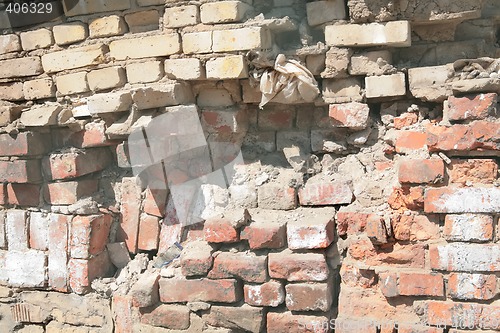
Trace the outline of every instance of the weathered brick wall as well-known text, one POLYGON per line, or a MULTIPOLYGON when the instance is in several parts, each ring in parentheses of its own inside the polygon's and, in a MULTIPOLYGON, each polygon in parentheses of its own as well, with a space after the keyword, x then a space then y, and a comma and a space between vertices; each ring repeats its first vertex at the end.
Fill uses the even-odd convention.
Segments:
POLYGON ((296 332, 451 333, 500 331, 500 256, 498 164, 500 130, 497 113, 500 88, 500 6, 496 0, 438 1, 335 0, 321 1, 289 0, 196 1, 134 0, 52 2, 62 14, 48 21, 10 20, 5 11, 0 11, 0 251, 0 332, 226 332, 296 332), (305 65, 316 79, 321 93, 312 102, 273 100, 259 110, 262 94, 252 78, 258 73, 249 50, 273 55, 274 50, 305 65), (178 159, 153 164, 152 146, 128 136, 139 129, 159 131, 166 136, 165 151, 170 151, 169 138, 178 134, 177 145, 188 145, 181 129, 161 118, 194 113, 198 114, 206 145, 178 159), (203 185, 198 206, 203 222, 186 224, 180 212, 185 201, 173 201, 174 187, 223 168, 228 186, 203 185), (180 257, 158 269, 172 257, 175 241, 183 245, 180 257), (245 163, 230 164, 239 155, 245 163))

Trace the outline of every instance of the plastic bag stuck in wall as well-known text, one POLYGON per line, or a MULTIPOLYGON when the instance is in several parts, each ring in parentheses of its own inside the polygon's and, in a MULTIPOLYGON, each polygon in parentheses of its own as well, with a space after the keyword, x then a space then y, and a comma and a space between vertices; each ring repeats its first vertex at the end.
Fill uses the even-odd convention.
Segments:
MULTIPOLYGON (((263 71, 260 76, 260 90, 262 93, 262 98, 259 107, 262 108, 270 101, 287 104, 305 102, 312 102, 320 93, 317 82, 311 72, 304 66, 295 60, 287 60, 284 54, 279 54, 276 58, 275 63, 273 68, 268 68, 263 71)), ((254 62, 255 67, 259 69, 259 64, 254 62)))

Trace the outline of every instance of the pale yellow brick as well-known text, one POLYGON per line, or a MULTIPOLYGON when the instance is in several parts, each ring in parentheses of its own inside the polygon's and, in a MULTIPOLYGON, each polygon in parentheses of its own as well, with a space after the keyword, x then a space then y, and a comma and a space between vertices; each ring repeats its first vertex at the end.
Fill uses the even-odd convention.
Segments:
POLYGON ((7 35, 0 35, 0 54, 3 54, 12 52, 16 52, 21 50, 21 46, 20 41, 18 36, 14 34, 9 34, 7 35))
POLYGON ((26 57, 22 58, 4 60, 0 61, 0 79, 4 78, 19 77, 31 76, 41 74, 43 71, 42 64, 39 57, 26 57))
POLYGON ((411 30, 409 21, 393 21, 382 23, 333 25, 325 27, 325 36, 326 44, 330 46, 365 47, 372 46, 381 46, 404 47, 411 46, 411 30))
POLYGON ((395 73, 397 74, 387 75, 366 77, 365 80, 366 98, 372 98, 387 97, 402 96, 406 95, 406 82, 404 73, 395 73))
POLYGON ((200 60, 195 58, 187 58, 185 59, 167 59, 164 66, 165 72, 168 78, 174 79, 185 80, 192 80, 203 79, 205 76, 205 72, 200 60))
POLYGON ((135 33, 143 32, 147 31, 156 30, 159 28, 159 14, 157 10, 150 10, 146 11, 142 11, 129 14, 125 15, 125 20, 128 26, 130 32, 135 33))
POLYGON ((200 22, 199 17, 199 10, 198 6, 192 5, 188 5, 186 6, 182 6, 167 8, 165 10, 164 18, 163 22, 165 27, 170 28, 177 28, 191 25, 195 25, 200 22))
POLYGON ((45 28, 34 30, 33 31, 23 32, 20 35, 22 48, 28 51, 37 49, 50 47, 54 42, 52 32, 45 28))
POLYGON ((46 72, 50 73, 93 65, 95 65, 103 62, 104 58, 105 48, 102 44, 96 44, 83 47, 75 48, 57 52, 49 53, 42 56, 42 64, 46 72))
POLYGON ((153 82, 157 81, 162 78, 164 74, 163 67, 161 61, 147 61, 149 62, 135 63, 127 64, 126 69, 127 79, 129 83, 146 83, 153 82))
POLYGON ((22 100, 24 99, 23 90, 23 83, 19 82, 12 82, 8 83, 0 84, 0 100, 15 101, 22 100))
POLYGON ((208 53, 212 52, 213 31, 206 31, 204 32, 185 33, 182 37, 183 51, 185 54, 202 53, 208 53))
POLYGON ((306 4, 307 18, 308 23, 310 26, 314 26, 333 21, 338 20, 342 20, 346 19, 345 4, 343 0, 331 0, 327 1, 319 1, 309 2, 306 4))
POLYGON ((79 93, 83 93, 89 91, 89 89, 86 78, 87 74, 86 72, 78 72, 76 73, 63 75, 56 77, 56 82, 57 90, 60 94, 65 95, 70 95, 79 93))
POLYGON ((448 84, 446 83, 449 77, 453 76, 454 72, 453 66, 450 63, 449 65, 425 67, 412 68, 408 70, 409 84, 409 88, 413 96, 425 101, 442 102, 447 99, 452 92, 448 84))
POLYGON ((137 0, 137 5, 140 6, 144 7, 145 6, 152 6, 163 5, 165 4, 165 0, 137 0))
POLYGON ((56 89, 53 80, 50 78, 43 78, 45 79, 40 79, 28 81, 24 82, 23 87, 23 92, 26 100, 33 100, 45 98, 49 98, 55 96, 56 89))
POLYGON ((129 9, 131 8, 130 0, 107 0, 103 1, 89 0, 80 0, 76 1, 63 1, 64 9, 66 16, 73 16, 90 14, 114 11, 119 11, 129 9))
POLYGON ((123 18, 117 15, 112 15, 110 16, 98 18, 90 22, 89 26, 90 34, 90 38, 107 37, 113 36, 122 35, 127 31, 127 26, 123 18))
POLYGON ((238 22, 243 20, 247 12, 253 8, 245 3, 241 1, 220 1, 216 2, 206 3, 200 6, 200 10, 201 22, 207 24, 219 23, 238 22))
POLYGON ((125 70, 120 67, 109 67, 105 68, 91 71, 87 74, 87 79, 89 87, 92 91, 97 91, 109 89, 123 86, 127 82, 126 77, 125 70))
POLYGON ((223 30, 213 31, 213 46, 212 48, 214 52, 239 51, 263 48, 270 48, 272 44, 272 40, 270 32, 266 29, 259 27, 249 27, 230 30, 223 30))
POLYGON ((124 60, 128 58, 134 59, 161 56, 168 56, 180 52, 181 47, 178 33, 173 34, 164 34, 152 36, 148 36, 131 39, 125 39, 114 41, 110 43, 110 56, 118 60, 124 60))
POLYGON ((188 104, 192 103, 194 98, 189 84, 177 82, 176 83, 168 84, 163 83, 161 84, 149 85, 143 88, 139 88, 132 91, 132 95, 133 101, 139 110, 144 110, 162 107, 165 106, 171 106, 175 105, 188 104))
POLYGON ((214 59, 207 61, 206 66, 206 73, 207 79, 235 79, 248 77, 248 68, 244 57, 240 55, 236 55, 232 56, 227 56, 214 59))
POLYGON ((391 52, 387 50, 382 50, 380 51, 373 51, 357 54, 351 57, 351 60, 349 66, 349 73, 352 75, 381 75, 386 74, 387 70, 391 70, 392 57, 391 52))
POLYGON ((53 31, 54 37, 56 44, 61 45, 66 45, 78 42, 84 40, 88 37, 87 27, 84 23, 80 22, 71 23, 59 25, 53 27, 53 31))
POLYGON ((99 114, 108 113, 129 111, 132 104, 132 98, 130 92, 124 92, 120 91, 120 92, 97 94, 94 95, 89 98, 87 103, 88 109, 91 114, 99 114))
POLYGON ((326 103, 337 103, 356 102, 360 102, 362 99, 362 93, 361 82, 358 78, 352 77, 342 79, 327 79, 323 80, 322 88, 322 92, 323 98, 326 103))

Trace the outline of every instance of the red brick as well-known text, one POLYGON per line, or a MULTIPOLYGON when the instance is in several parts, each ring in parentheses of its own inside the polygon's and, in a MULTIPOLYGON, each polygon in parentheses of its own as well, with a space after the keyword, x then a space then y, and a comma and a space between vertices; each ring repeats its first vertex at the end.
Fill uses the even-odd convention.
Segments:
POLYGON ((239 231, 233 225, 229 219, 225 218, 211 218, 206 220, 204 224, 204 236, 205 240, 211 243, 233 243, 239 241, 239 231))
POLYGON ((448 214, 445 218, 445 224, 443 232, 444 238, 450 241, 481 242, 490 241, 493 236, 493 216, 480 214, 466 214, 452 215, 448 214))
POLYGON ((248 241, 249 247, 252 249, 264 249, 262 248, 275 249, 282 248, 286 243, 286 225, 282 223, 273 223, 270 220, 269 223, 263 222, 253 222, 249 225, 244 227, 241 232, 240 238, 248 241))
POLYGON ((98 188, 98 179, 86 179, 88 180, 69 181, 65 182, 49 183, 44 186, 43 196, 46 202, 55 205, 70 205, 75 203, 79 200, 96 192, 98 188))
POLYGON ((164 303, 189 302, 201 301, 208 302, 214 302, 233 303, 241 299, 242 295, 241 287, 237 280, 231 279, 212 280, 208 279, 160 279, 160 300, 164 303))
POLYGON ((398 291, 400 295, 409 296, 444 296, 444 287, 443 276, 438 273, 400 273, 399 276, 398 287, 398 291))
POLYGON ((332 304, 332 296, 331 283, 312 284, 308 283, 298 283, 294 284, 288 284, 285 286, 286 292, 286 307, 292 311, 323 311, 325 312, 329 310, 332 304))
POLYGON ((132 333, 133 325, 135 321, 133 314, 132 300, 131 296, 126 295, 126 296, 117 293, 113 295, 112 304, 112 310, 114 325, 114 333, 132 333))
POLYGON ((190 313, 189 309, 185 306, 177 305, 171 305, 163 304, 152 308, 145 308, 141 309, 141 323, 157 327, 162 327, 171 329, 182 330, 189 328, 190 324, 190 313))
POLYGON ((9 134, 0 134, 0 156, 25 156, 42 155, 50 149, 49 142, 50 144, 50 136, 36 132, 22 132, 13 137, 9 134))
POLYGON ((29 218, 29 247, 36 250, 46 251, 48 247, 48 236, 49 222, 49 218, 40 212, 31 212, 29 218))
POLYGON ((96 148, 94 149, 87 149, 83 151, 77 151, 66 153, 62 153, 52 154, 44 159, 42 165, 44 173, 49 180, 64 180, 78 177, 101 170, 107 167, 111 161, 111 156, 109 150, 106 148, 96 148))
POLYGON ((451 164, 447 166, 450 183, 457 183, 464 184, 468 182, 473 183, 491 184, 497 179, 498 171, 498 165, 495 160, 489 159, 469 159, 465 160, 457 159, 452 159, 451 164))
POLYGON ((307 183, 303 188, 299 189, 298 195, 300 204, 307 206, 327 205, 350 204, 355 199, 348 183, 339 181, 331 183, 307 183))
POLYGON ((424 209, 426 213, 494 213, 500 211, 500 189, 496 188, 491 188, 479 187, 475 188, 471 187, 464 188, 448 187, 441 188, 430 188, 426 190, 424 201, 424 209))
POLYGON ((291 312, 268 312, 267 317, 267 333, 325 333, 330 332, 329 325, 329 318, 325 316, 294 314, 291 312))
POLYGON ((440 328, 427 326, 416 324, 403 324, 399 323, 398 326, 398 333, 444 333, 444 332, 443 328, 440 328))
POLYGON ((300 249, 314 249, 327 248, 332 242, 334 239, 335 217, 335 209, 327 208, 316 208, 313 210, 302 210, 294 212, 295 220, 292 220, 287 223, 287 232, 288 248, 295 250, 300 249))
MULTIPOLYGON (((121 222, 117 232, 117 241, 120 242, 122 241, 126 243, 127 247, 131 253, 137 253, 138 238, 140 215, 141 188, 137 185, 135 176, 129 178, 123 178, 121 192, 122 190, 121 207, 121 222)), ((168 244, 167 247, 171 245, 172 244, 168 244)))
POLYGON ((194 241, 187 244, 181 254, 180 260, 182 273, 185 276, 195 276, 206 275, 208 271, 212 268, 213 261, 212 252, 214 251, 212 247, 206 242, 202 241, 194 241))
POLYGON ((234 278, 238 278, 248 282, 262 283, 266 281, 268 277, 267 270, 267 256, 259 256, 243 253, 236 253, 222 252, 215 257, 212 270, 209 272, 208 277, 213 279, 234 278))
POLYGON ((250 285, 248 284, 244 285, 244 295, 245 303, 254 306, 266 306, 277 307, 285 301, 285 290, 282 283, 278 281, 271 280, 262 284, 256 285, 250 285))
POLYGON ((323 254, 315 253, 293 253, 286 251, 279 253, 270 253, 268 257, 268 265, 270 277, 278 279, 285 279, 289 281, 323 281, 327 279, 329 270, 325 258, 323 254))
POLYGON ((337 232, 339 236, 354 235, 360 233, 364 231, 366 226, 366 222, 371 215, 371 214, 367 213, 355 212, 343 211, 339 211, 336 215, 336 222, 337 232))
POLYGON ((40 200, 40 186, 33 184, 18 184, 8 183, 7 186, 8 203, 12 205, 26 206, 30 206, 35 207, 39 206, 40 200))
POLYGON ((40 163, 40 160, 16 160, 12 161, 0 161, 0 182, 23 183, 39 183, 42 179, 40 163))
POLYGON ((222 327, 233 330, 237 332, 250 332, 255 333, 264 331, 265 323, 265 309, 258 307, 254 307, 244 304, 240 306, 224 306, 212 305, 206 314, 203 314, 202 319, 209 325, 216 327, 222 327))
POLYGON ((98 255, 88 260, 86 259, 70 259, 68 264, 69 276, 69 284, 73 293, 82 294, 88 292, 90 289, 91 282, 98 277, 107 277, 113 273, 113 266, 109 258, 107 251, 103 251, 98 255))
POLYGON ((204 129, 209 133, 225 134, 234 133, 245 133, 248 128, 248 116, 245 110, 225 110, 221 111, 203 110, 201 113, 201 122, 204 129))
POLYGON ((287 185, 279 185, 272 183, 259 186, 257 190, 258 200, 258 207, 264 209, 287 210, 294 209, 297 205, 297 197, 295 188, 291 187, 287 185))
POLYGON ((168 248, 176 242, 180 242, 184 228, 181 223, 173 224, 168 224, 164 221, 161 225, 160 234, 159 247, 158 252, 161 253, 165 252, 168 248))
POLYGON ((493 275, 459 273, 452 273, 449 275, 447 288, 449 296, 454 299, 467 300, 489 300, 493 298, 497 295, 497 277, 493 275))
POLYGON ((398 276, 396 272, 383 272, 379 274, 379 286, 382 293, 385 297, 394 297, 399 296, 398 285, 398 276))
POLYGON ((402 131, 398 133, 398 135, 395 143, 396 153, 405 153, 420 149, 424 147, 427 142, 427 134, 419 132, 411 131, 402 131))
POLYGON ((398 243, 375 247, 371 241, 367 238, 360 238, 351 244, 351 245, 348 249, 348 253, 351 258, 362 262, 368 265, 373 266, 411 267, 414 268, 424 268, 425 264, 425 249, 423 244, 402 244, 398 243))
POLYGON ((427 301, 426 323, 430 325, 435 325, 448 326, 471 329, 479 329, 483 328, 492 330, 496 330, 500 329, 500 323, 498 320, 500 312, 500 307, 493 305, 470 303, 463 303, 447 301, 427 301))
POLYGON ((0 205, 4 205, 8 203, 7 188, 5 183, 0 183, 0 205))
POLYGON ((398 172, 399 176, 399 183, 413 183, 417 184, 422 183, 427 183, 434 184, 443 182, 444 178, 444 162, 440 159, 414 159, 410 160, 405 160, 400 163, 398 172))
POLYGON ((143 202, 143 210, 145 213, 159 217, 165 217, 165 212, 167 200, 168 191, 164 189, 150 189, 149 186, 146 190, 145 198, 143 202))
POLYGON ((109 140, 105 133, 106 129, 106 125, 102 122, 92 122, 85 125, 84 129, 78 132, 70 132, 68 137, 64 138, 63 140, 65 144, 69 144, 75 147, 80 148, 101 147, 105 146, 116 145, 117 141, 109 140))
POLYGON ((74 216, 71 225, 71 237, 70 241, 71 257, 78 259, 87 259, 102 252, 106 247, 112 222, 112 218, 111 215, 105 214, 99 215, 74 216))
POLYGON ((260 129, 276 130, 292 128, 295 117, 295 110, 281 110, 272 108, 274 109, 263 110, 259 112, 259 116, 258 123, 260 129))
POLYGON ((430 215, 416 215, 394 214, 391 218, 391 223, 395 239, 405 241, 421 241, 440 238, 439 220, 436 216, 430 215))
POLYGON ((340 268, 340 275, 342 282, 348 286, 357 287, 368 288, 376 284, 377 280, 377 275, 374 270, 358 268, 357 266, 347 264, 343 264, 340 268))
POLYGON ((68 247, 69 241, 69 227, 73 217, 71 215, 51 214, 48 233, 48 276, 49 286, 53 289, 62 292, 68 292, 68 268, 67 266, 69 254, 68 247))
POLYGON ((368 126, 369 112, 370 110, 368 105, 366 104, 355 102, 339 104, 330 104, 329 109, 329 115, 331 122, 334 127, 345 127, 360 130, 365 128, 368 126))
POLYGON ((427 144, 430 151, 450 151, 454 152, 467 151, 475 151, 496 150, 500 150, 500 123, 484 121, 475 121, 468 124, 456 124, 448 127, 444 126, 428 125, 426 129, 427 131, 427 144))
POLYGON ((484 119, 490 116, 495 116, 497 109, 497 93, 486 93, 488 94, 471 95, 463 97, 458 97, 450 96, 448 99, 448 104, 444 111, 445 114, 450 121, 475 120, 484 119))
POLYGON ((407 112, 398 117, 394 117, 394 128, 397 129, 402 129, 402 128, 410 126, 418 122, 418 115, 415 113, 407 112))
POLYGON ((141 214, 140 221, 138 237, 138 249, 147 251, 152 250, 157 250, 159 244, 160 224, 160 220, 158 217, 145 214, 141 214))
POLYGON ((388 203, 390 207, 396 210, 422 210, 424 207, 424 191, 422 187, 417 187, 403 186, 399 188, 394 188, 393 192, 388 199, 388 203))
POLYGON ((429 246, 430 264, 431 269, 437 270, 460 271, 464 272, 483 271, 496 271, 500 270, 500 244, 479 244, 457 243, 449 243, 445 244, 433 244, 429 246))
POLYGON ((139 276, 137 281, 133 284, 131 289, 129 290, 128 294, 132 296, 132 303, 134 307, 138 307, 143 308, 153 306, 159 303, 159 283, 160 275, 158 271, 147 270, 140 275, 139 276))

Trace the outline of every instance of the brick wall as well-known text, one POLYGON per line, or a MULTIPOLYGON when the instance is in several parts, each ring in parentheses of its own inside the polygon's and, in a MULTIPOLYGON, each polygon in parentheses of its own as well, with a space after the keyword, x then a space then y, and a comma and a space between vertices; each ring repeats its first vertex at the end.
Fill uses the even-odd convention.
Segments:
POLYGON ((130 0, 96 1, 52 1, 54 13, 48 16, 12 16, 0 6, 0 332, 188 332, 192 333, 295 332, 451 333, 500 331, 500 254, 498 168, 500 129, 497 112, 500 89, 500 7, 495 0, 452 2, 357 0, 282 0, 200 1, 130 0), (320 94, 313 100, 277 98, 259 109, 262 94, 255 79, 260 73, 249 51, 272 55, 276 51, 303 65, 314 75, 320 94), (170 158, 168 154, 180 146, 186 150, 170 158), (194 144, 190 133, 200 129, 194 144), (198 189, 194 205, 189 198, 198 189))

